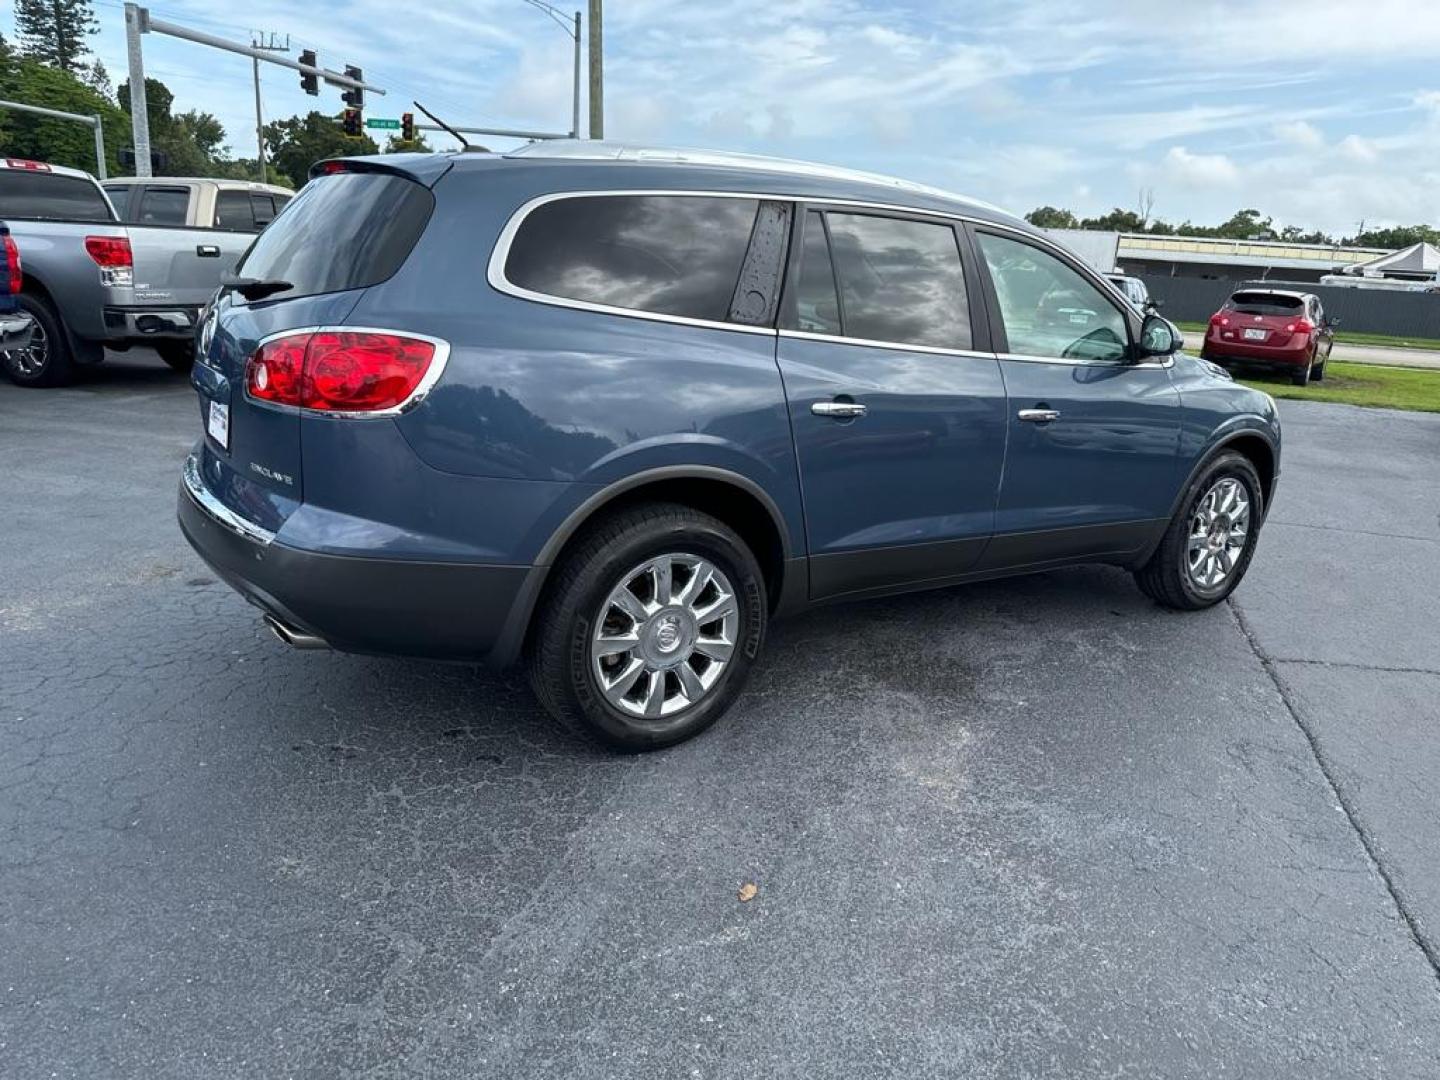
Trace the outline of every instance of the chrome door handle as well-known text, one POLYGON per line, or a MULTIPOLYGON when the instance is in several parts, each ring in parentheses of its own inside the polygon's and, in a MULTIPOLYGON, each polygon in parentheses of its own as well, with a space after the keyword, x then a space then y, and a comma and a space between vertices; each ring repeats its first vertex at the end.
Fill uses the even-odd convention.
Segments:
POLYGON ((813 403, 811 407, 812 414, 830 418, 853 418, 865 415, 867 411, 867 406, 857 402, 831 401, 813 403))
POLYGON ((1040 423, 1047 423, 1060 418, 1060 411, 1047 408, 1033 408, 1031 409, 1023 409, 1018 412, 1018 418, 1022 421, 1040 423))

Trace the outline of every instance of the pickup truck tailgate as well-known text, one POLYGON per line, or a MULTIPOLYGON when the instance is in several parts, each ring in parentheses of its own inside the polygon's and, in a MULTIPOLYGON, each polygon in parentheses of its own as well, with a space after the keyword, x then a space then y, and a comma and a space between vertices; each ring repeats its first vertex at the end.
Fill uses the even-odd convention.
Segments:
POLYGON ((207 229, 160 226, 130 225, 128 229, 134 261, 133 304, 138 305, 175 305, 198 308, 207 303, 220 283, 222 274, 232 271, 254 238, 251 234, 207 229))

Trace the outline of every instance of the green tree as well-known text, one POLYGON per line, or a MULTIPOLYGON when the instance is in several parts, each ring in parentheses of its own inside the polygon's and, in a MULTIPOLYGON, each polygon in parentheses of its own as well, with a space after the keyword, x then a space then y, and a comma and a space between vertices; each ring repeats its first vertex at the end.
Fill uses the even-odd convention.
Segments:
POLYGON ((1106 231, 1123 232, 1146 232, 1147 221, 1140 214, 1134 211, 1117 208, 1099 217, 1083 219, 1080 224, 1081 228, 1106 231))
POLYGON ((337 117, 316 111, 306 114, 272 122, 264 126, 264 138, 268 157, 278 172, 282 174, 297 188, 306 182, 312 165, 327 158, 379 153, 379 148, 369 136, 354 138, 343 135, 337 117))
POLYGON ((1025 220, 1039 228, 1075 229, 1079 227, 1079 222, 1075 214, 1067 209, 1056 208, 1046 205, 1035 209, 1025 215, 1025 220))
POLYGON ((1378 247, 1399 249, 1423 242, 1440 245, 1440 230, 1426 225, 1420 224, 1362 231, 1342 242, 1348 246, 1378 247))
POLYGON ((66 72, 74 72, 83 65, 83 57, 90 52, 85 38, 99 31, 90 0, 15 0, 14 17, 22 51, 28 56, 66 72))
MULTIPOLYGON (((149 120, 152 149, 165 154, 165 165, 157 174, 175 176, 224 176, 229 162, 229 151, 223 126, 217 118, 210 114, 193 110, 177 114, 173 113, 174 95, 161 81, 147 77, 145 81, 147 115, 149 120)), ((131 110, 130 86, 128 80, 120 84, 116 97, 127 115, 131 110)))
MULTIPOLYGON (((0 54, 0 97, 82 115, 100 115, 110 174, 120 173, 115 152, 130 141, 129 116, 73 74, 12 52, 0 54)), ((93 133, 87 126, 74 122, 0 109, 0 144, 7 155, 33 159, 94 172, 96 168, 93 133)))
POLYGON ((416 138, 407 141, 397 135, 392 135, 387 142, 383 152, 388 154, 393 153, 430 153, 435 151, 429 144, 424 133, 417 133, 416 138))

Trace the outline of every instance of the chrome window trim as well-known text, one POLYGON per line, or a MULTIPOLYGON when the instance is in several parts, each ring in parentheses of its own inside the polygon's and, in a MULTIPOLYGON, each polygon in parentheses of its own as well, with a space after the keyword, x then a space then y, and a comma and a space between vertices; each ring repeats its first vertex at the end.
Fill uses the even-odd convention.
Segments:
MULTIPOLYGON (((683 197, 726 198, 789 202, 798 207, 836 207, 901 214, 911 218, 965 223, 1012 234, 1066 261, 1080 263, 1080 274, 1106 294, 1120 301, 1122 314, 1130 304, 1114 285, 1089 268, 1074 253, 1043 236, 1012 225, 971 214, 869 200, 765 191, 751 192, 696 188, 608 188, 591 190, 571 189, 547 193, 527 199, 510 215, 497 238, 487 265, 487 283, 499 293, 552 306, 654 321, 755 334, 777 335, 777 329, 622 308, 535 292, 512 283, 505 277, 504 269, 513 241, 525 219, 537 208, 564 199, 600 197, 683 197)), ((830 339, 845 343, 857 342, 899 348, 911 348, 903 343, 837 337, 830 339)))
POLYGON ((223 504, 205 485, 200 472, 198 452, 193 452, 186 457, 182 472, 182 482, 189 497, 218 524, 245 538, 267 547, 274 539, 276 534, 242 517, 223 504))
POLYGON ((1173 354, 1160 358, 1152 358, 1139 362, 1131 362, 1123 359, 1115 360, 1102 360, 1042 357, 1006 352, 994 354, 998 359, 1011 361, 1044 364, 1128 369, 1165 368, 1173 366, 1173 354))
MULTIPOLYGON (((721 192, 704 190, 682 191, 638 190, 582 190, 551 193, 529 199, 512 214, 498 237, 487 267, 487 282, 499 292, 527 300, 553 306, 667 323, 771 336, 776 334, 774 327, 762 327, 614 306, 538 292, 516 285, 505 276, 504 270, 514 239, 525 219, 535 210, 552 202, 573 198, 612 197, 688 196, 702 198, 741 198, 761 202, 771 198, 762 194, 721 192)), ((793 197, 782 201, 793 202, 793 197)))
POLYGON ((912 344, 874 339, 866 339, 787 329, 780 329, 778 333, 780 337, 823 342, 845 345, 942 355, 981 359, 994 359, 996 354, 981 351, 912 344))
MULTIPOLYGON (((428 342, 435 347, 435 354, 424 376, 408 397, 396 405, 383 410, 365 411, 341 410, 323 410, 264 401, 250 396, 244 368, 241 373, 242 392, 246 402, 254 406, 282 412, 328 418, 362 420, 395 418, 412 410, 425 400, 444 373, 452 350, 449 343, 443 339, 395 327, 320 325, 287 329, 267 335, 258 340, 255 347, 256 351, 271 341, 302 334, 329 333, 364 333, 387 334, 428 342)), ((246 369, 251 358, 246 357, 246 369)))

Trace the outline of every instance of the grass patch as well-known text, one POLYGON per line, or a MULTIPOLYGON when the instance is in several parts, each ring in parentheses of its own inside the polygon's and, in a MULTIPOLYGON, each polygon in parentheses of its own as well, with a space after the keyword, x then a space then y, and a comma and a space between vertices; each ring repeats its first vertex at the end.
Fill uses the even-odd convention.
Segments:
POLYGON ((1333 360, 1327 362, 1324 381, 1301 387, 1293 386, 1288 375, 1271 375, 1266 373, 1241 371, 1235 373, 1238 381, 1265 391, 1275 397, 1351 404, 1363 406, 1433 412, 1440 412, 1440 370, 1346 363, 1333 360))
MULTIPOLYGON (((1335 342, 1341 344, 1367 345, 1440 351, 1440 340, 1423 338, 1414 339, 1375 333, 1346 331, 1342 329, 1335 332, 1335 342)), ((1184 332, 1203 336, 1208 328, 1208 323, 1194 322, 1179 322, 1175 324, 1184 332)))

